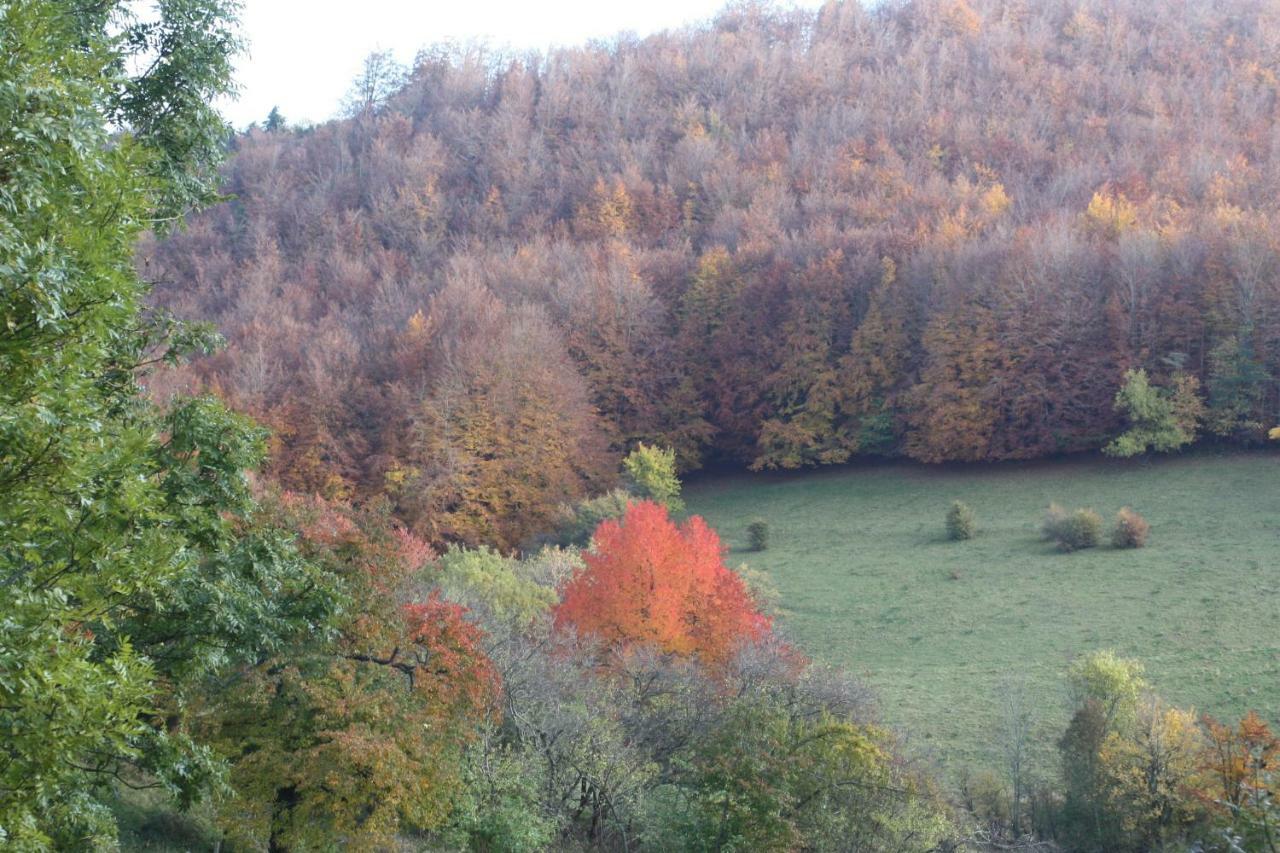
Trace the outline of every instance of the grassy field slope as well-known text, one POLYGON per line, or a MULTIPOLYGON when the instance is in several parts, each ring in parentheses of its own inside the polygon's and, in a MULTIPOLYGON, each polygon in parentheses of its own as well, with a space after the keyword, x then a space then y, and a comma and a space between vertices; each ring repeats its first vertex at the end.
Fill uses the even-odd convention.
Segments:
POLYGON ((1229 717, 1253 707, 1271 721, 1280 717, 1280 457, 1266 453, 1199 454, 1140 463, 1095 459, 958 468, 899 465, 863 466, 798 474, 709 477, 690 483, 685 492, 690 511, 706 516, 733 549, 729 562, 765 570, 782 594, 782 630, 812 655, 864 674, 881 695, 884 717, 953 771, 968 763, 995 765, 1000 689, 1010 679, 1024 679, 1037 711, 1040 773, 1053 773, 1051 748, 1065 721, 1064 668, 1074 655, 1104 647, 1141 659, 1162 696, 1181 705, 1229 717), (1050 501, 1097 509, 1110 529, 1117 509, 1130 504, 1151 522, 1151 543, 1143 550, 1098 549, 1062 555, 1037 536, 1044 508, 1050 501), (953 499, 965 500, 977 513, 980 533, 970 542, 946 542, 943 515, 953 499), (753 517, 766 518, 772 530, 769 551, 746 553, 746 527, 753 517))

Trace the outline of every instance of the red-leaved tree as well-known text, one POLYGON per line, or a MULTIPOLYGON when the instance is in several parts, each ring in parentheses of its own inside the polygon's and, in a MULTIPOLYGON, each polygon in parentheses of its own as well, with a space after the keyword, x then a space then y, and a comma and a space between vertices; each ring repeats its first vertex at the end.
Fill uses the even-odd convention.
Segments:
POLYGON ((678 527, 664 507, 648 500, 632 503, 621 519, 604 521, 596 530, 594 550, 584 555, 585 567, 566 587, 556 613, 557 627, 573 626, 582 633, 598 637, 617 649, 639 644, 651 645, 669 653, 695 656, 709 665, 723 664, 743 642, 761 639, 770 629, 770 619, 759 612, 742 579, 723 564, 724 549, 716 533, 697 515, 678 527))

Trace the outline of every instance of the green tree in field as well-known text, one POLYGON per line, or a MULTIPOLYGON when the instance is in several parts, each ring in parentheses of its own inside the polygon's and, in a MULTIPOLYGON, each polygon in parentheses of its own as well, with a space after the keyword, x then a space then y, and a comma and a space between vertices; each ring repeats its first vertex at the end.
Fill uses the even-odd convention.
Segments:
POLYGON ((624 460, 624 467, 633 491, 638 497, 650 499, 665 506, 671 513, 678 513, 684 510, 684 503, 680 496, 681 486, 676 470, 675 451, 641 443, 624 460))
POLYGON ((146 287, 135 270, 133 248, 142 232, 167 229, 189 210, 215 198, 215 171, 227 129, 209 102, 229 89, 236 6, 231 0, 158 0, 136 18, 133 3, 0 0, 0 588, 0 845, 12 850, 110 845, 115 830, 103 794, 114 783, 163 785, 187 803, 216 779, 219 762, 183 733, 183 686, 226 663, 250 657, 285 630, 323 623, 326 606, 313 577, 281 535, 255 527, 245 469, 261 458, 262 432, 210 399, 187 399, 162 412, 140 395, 141 368, 211 343, 209 333, 178 327, 142 310, 146 287))
POLYGON ((1144 369, 1126 371, 1124 384, 1115 397, 1115 409, 1126 414, 1130 427, 1105 447, 1103 452, 1116 457, 1129 457, 1148 452, 1168 452, 1182 447, 1195 441, 1198 425, 1203 415, 1203 405, 1198 395, 1198 384, 1195 378, 1184 374, 1176 375, 1172 389, 1163 389, 1151 385, 1144 369))

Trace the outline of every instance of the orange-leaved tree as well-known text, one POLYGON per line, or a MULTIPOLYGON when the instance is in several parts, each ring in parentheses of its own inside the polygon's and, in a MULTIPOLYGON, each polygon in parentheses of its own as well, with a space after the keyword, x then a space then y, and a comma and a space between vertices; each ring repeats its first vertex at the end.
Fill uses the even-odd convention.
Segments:
POLYGON ((1269 774, 1280 755, 1280 739, 1273 734, 1265 721, 1251 710, 1235 727, 1221 723, 1206 714, 1201 720, 1207 739, 1203 757, 1203 767, 1210 779, 1209 798, 1232 811, 1249 808, 1268 796, 1269 774))
POLYGON ((724 565, 724 547, 715 532, 697 515, 678 526, 662 505, 649 501, 632 502, 621 519, 602 521, 595 533, 593 550, 584 555, 585 568, 566 586, 555 616, 557 627, 572 626, 584 634, 594 636, 617 648, 649 644, 669 653, 695 656, 709 665, 724 664, 742 643, 763 638, 770 629, 770 619, 759 612, 743 580, 724 565))

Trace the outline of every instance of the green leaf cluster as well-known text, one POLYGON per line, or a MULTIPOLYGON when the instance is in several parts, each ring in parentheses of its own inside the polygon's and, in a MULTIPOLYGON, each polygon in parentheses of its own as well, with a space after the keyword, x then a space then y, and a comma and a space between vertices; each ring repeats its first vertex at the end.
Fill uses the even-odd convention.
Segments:
POLYGON ((184 733, 182 712, 186 687, 230 662, 254 656, 285 633, 323 626, 334 601, 294 552, 287 535, 257 527, 246 471, 262 459, 263 433, 210 397, 180 400, 163 412, 141 394, 146 367, 214 343, 207 328, 185 328, 142 310, 147 287, 135 268, 134 246, 144 232, 168 228, 186 211, 215 197, 215 177, 227 130, 210 103, 229 88, 236 5, 228 0, 157 0, 145 10, 126 2, 70 4, 45 0, 0 1, 0 588, 0 847, 37 849, 114 843, 115 824, 105 803, 112 785, 161 785, 188 803, 215 785, 221 772, 215 756, 184 733))
POLYGON ((680 496, 681 487, 676 468, 676 456, 674 450, 640 443, 624 460, 623 464, 633 493, 643 499, 650 499, 665 506, 672 513, 682 512, 685 505, 680 496))
POLYGON ((1106 454, 1119 457, 1129 457, 1148 452, 1168 452, 1192 443, 1196 439, 1198 425, 1203 416, 1203 404, 1198 397, 1198 384, 1194 377, 1183 374, 1177 376, 1171 390, 1152 386, 1144 369, 1126 371, 1124 383, 1115 398, 1115 409, 1125 414, 1130 424, 1128 429, 1103 448, 1106 454))

